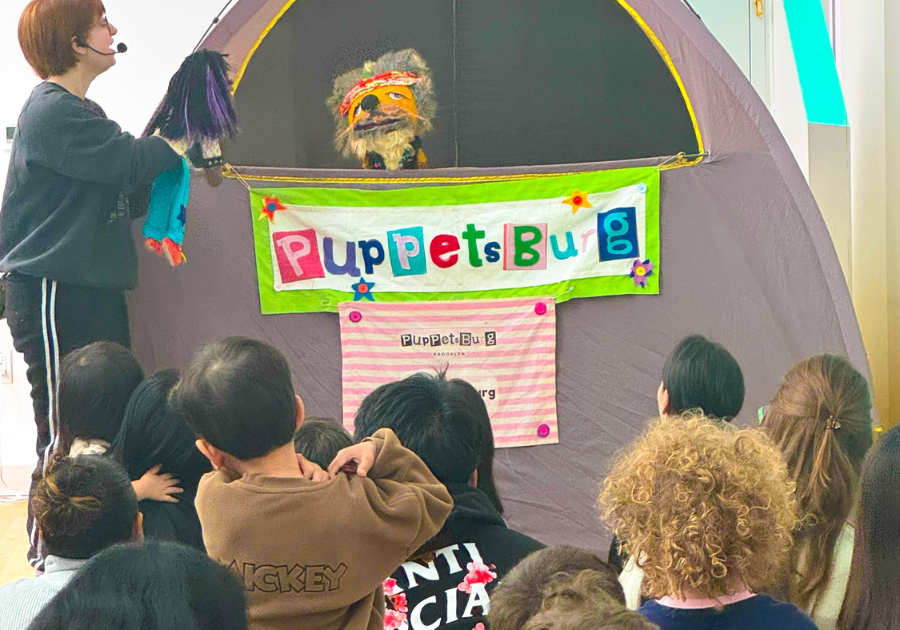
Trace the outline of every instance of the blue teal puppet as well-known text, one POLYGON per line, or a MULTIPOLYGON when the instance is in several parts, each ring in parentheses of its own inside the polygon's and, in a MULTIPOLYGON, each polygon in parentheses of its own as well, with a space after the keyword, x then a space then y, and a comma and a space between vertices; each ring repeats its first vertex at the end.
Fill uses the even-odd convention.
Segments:
POLYGON ((214 51, 202 50, 188 56, 170 81, 167 92, 144 131, 144 136, 161 135, 177 151, 183 155, 181 168, 161 173, 152 183, 148 212, 143 229, 147 247, 158 254, 165 256, 174 267, 186 260, 182 247, 190 192, 191 166, 205 171, 208 180, 213 186, 221 182, 221 166, 224 162, 220 143, 224 139, 233 137, 238 131, 238 121, 234 106, 228 65, 224 55, 214 51))

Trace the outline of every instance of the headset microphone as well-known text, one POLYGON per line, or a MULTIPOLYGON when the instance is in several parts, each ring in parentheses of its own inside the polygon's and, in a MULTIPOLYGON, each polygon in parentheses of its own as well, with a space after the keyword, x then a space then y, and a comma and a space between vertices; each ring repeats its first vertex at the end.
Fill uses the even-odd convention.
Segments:
POLYGON ((128 48, 124 43, 119 43, 116 48, 116 51, 107 53, 99 51, 91 46, 85 42, 77 42, 82 46, 86 47, 99 54, 107 56, 110 56, 127 52, 128 48))

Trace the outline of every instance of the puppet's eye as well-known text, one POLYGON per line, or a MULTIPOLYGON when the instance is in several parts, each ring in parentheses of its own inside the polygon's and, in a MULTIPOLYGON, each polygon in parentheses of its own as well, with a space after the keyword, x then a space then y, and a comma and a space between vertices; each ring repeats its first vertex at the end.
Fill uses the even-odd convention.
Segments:
POLYGON ((358 117, 360 116, 362 111, 362 108, 361 103, 359 106, 358 104, 354 111, 354 117, 358 117))
POLYGON ((405 98, 403 94, 398 93, 394 92, 389 92, 388 94, 393 100, 397 100, 397 101, 401 100, 405 98))

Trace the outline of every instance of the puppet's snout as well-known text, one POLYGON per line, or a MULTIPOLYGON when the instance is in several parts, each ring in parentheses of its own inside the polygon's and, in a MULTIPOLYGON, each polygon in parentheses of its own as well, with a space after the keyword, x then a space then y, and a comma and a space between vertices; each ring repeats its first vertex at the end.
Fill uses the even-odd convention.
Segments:
POLYGON ((363 98, 360 104, 362 110, 370 113, 375 111, 379 107, 380 102, 377 96, 373 94, 369 94, 363 98))

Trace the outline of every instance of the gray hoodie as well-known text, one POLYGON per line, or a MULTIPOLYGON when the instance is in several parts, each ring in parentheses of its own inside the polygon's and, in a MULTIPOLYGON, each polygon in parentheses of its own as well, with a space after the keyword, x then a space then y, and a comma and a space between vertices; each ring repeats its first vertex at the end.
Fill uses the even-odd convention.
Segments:
POLYGON ((46 82, 35 87, 19 117, 0 214, 0 271, 20 273, 82 286, 121 289, 133 288, 137 281, 137 257, 131 229, 131 210, 128 194, 151 183, 161 171, 180 166, 180 157, 159 137, 137 139, 121 130, 95 103, 72 94, 57 84, 46 82))

